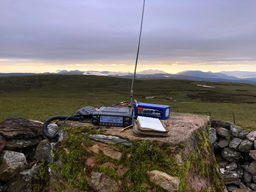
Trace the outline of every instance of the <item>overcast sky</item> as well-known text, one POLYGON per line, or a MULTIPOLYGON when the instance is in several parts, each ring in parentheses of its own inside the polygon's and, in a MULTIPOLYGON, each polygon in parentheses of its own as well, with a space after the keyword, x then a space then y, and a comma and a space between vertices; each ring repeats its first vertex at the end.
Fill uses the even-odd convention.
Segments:
MULTIPOLYGON (((142 0, 8 0, 0 0, 0 72, 37 72, 54 71, 63 69, 96 70, 131 71, 135 59, 142 4, 142 0)), ((218 71, 225 70, 243 70, 256 71, 256 0, 250 0, 175 0, 146 0, 146 7, 140 59, 140 69, 159 69, 172 72, 195 69, 218 71)))

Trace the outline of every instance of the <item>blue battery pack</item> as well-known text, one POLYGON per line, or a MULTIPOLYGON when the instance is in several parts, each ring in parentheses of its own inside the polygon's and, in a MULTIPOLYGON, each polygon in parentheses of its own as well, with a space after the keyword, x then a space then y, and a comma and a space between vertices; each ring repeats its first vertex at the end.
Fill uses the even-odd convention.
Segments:
POLYGON ((135 117, 139 116, 143 116, 157 118, 163 120, 168 119, 170 115, 170 106, 166 105, 153 104, 147 103, 143 103, 136 101, 134 105, 134 111, 135 117))

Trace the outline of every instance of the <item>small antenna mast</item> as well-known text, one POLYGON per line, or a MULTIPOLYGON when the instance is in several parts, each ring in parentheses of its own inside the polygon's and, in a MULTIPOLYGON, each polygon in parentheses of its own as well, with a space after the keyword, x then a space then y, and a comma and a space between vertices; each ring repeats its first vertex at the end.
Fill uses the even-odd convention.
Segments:
POLYGON ((130 95, 130 100, 129 104, 130 108, 132 106, 134 91, 134 84, 136 76, 137 65, 138 63, 140 48, 141 40, 143 25, 144 14, 145 4, 145 0, 143 0, 143 5, 142 12, 141 21, 140 28, 139 39, 138 44, 136 57, 134 70, 132 82, 131 86, 130 95))

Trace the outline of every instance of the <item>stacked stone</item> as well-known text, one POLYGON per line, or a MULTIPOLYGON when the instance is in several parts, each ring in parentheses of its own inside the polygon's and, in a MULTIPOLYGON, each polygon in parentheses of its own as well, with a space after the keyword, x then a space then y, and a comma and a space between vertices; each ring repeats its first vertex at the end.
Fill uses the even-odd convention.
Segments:
POLYGON ((36 150, 37 145, 40 143, 43 138, 42 135, 42 127, 43 123, 38 121, 29 120, 17 117, 11 117, 0 123, 0 191, 10 191, 14 192, 23 191, 32 191, 32 183, 34 179, 37 179, 39 167, 39 163, 35 161, 34 157, 36 150))
POLYGON ((211 123, 211 128, 209 129, 210 135, 210 141, 212 145, 216 158, 220 166, 220 170, 223 176, 224 182, 228 191, 237 191, 241 189, 244 191, 256 191, 256 131, 243 130, 242 128, 229 122, 219 121, 213 120, 211 123))

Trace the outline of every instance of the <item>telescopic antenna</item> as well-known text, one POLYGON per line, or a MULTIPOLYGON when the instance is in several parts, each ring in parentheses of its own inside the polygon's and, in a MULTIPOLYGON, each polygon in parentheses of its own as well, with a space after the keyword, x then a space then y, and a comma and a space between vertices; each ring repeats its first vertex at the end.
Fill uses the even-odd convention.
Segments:
POLYGON ((134 91, 134 84, 136 76, 137 65, 138 63, 140 48, 141 40, 143 25, 144 14, 145 4, 145 0, 143 0, 143 5, 142 10, 141 21, 140 28, 139 39, 138 44, 136 57, 134 70, 132 82, 131 86, 130 95, 130 100, 129 104, 130 108, 132 106, 134 91))

